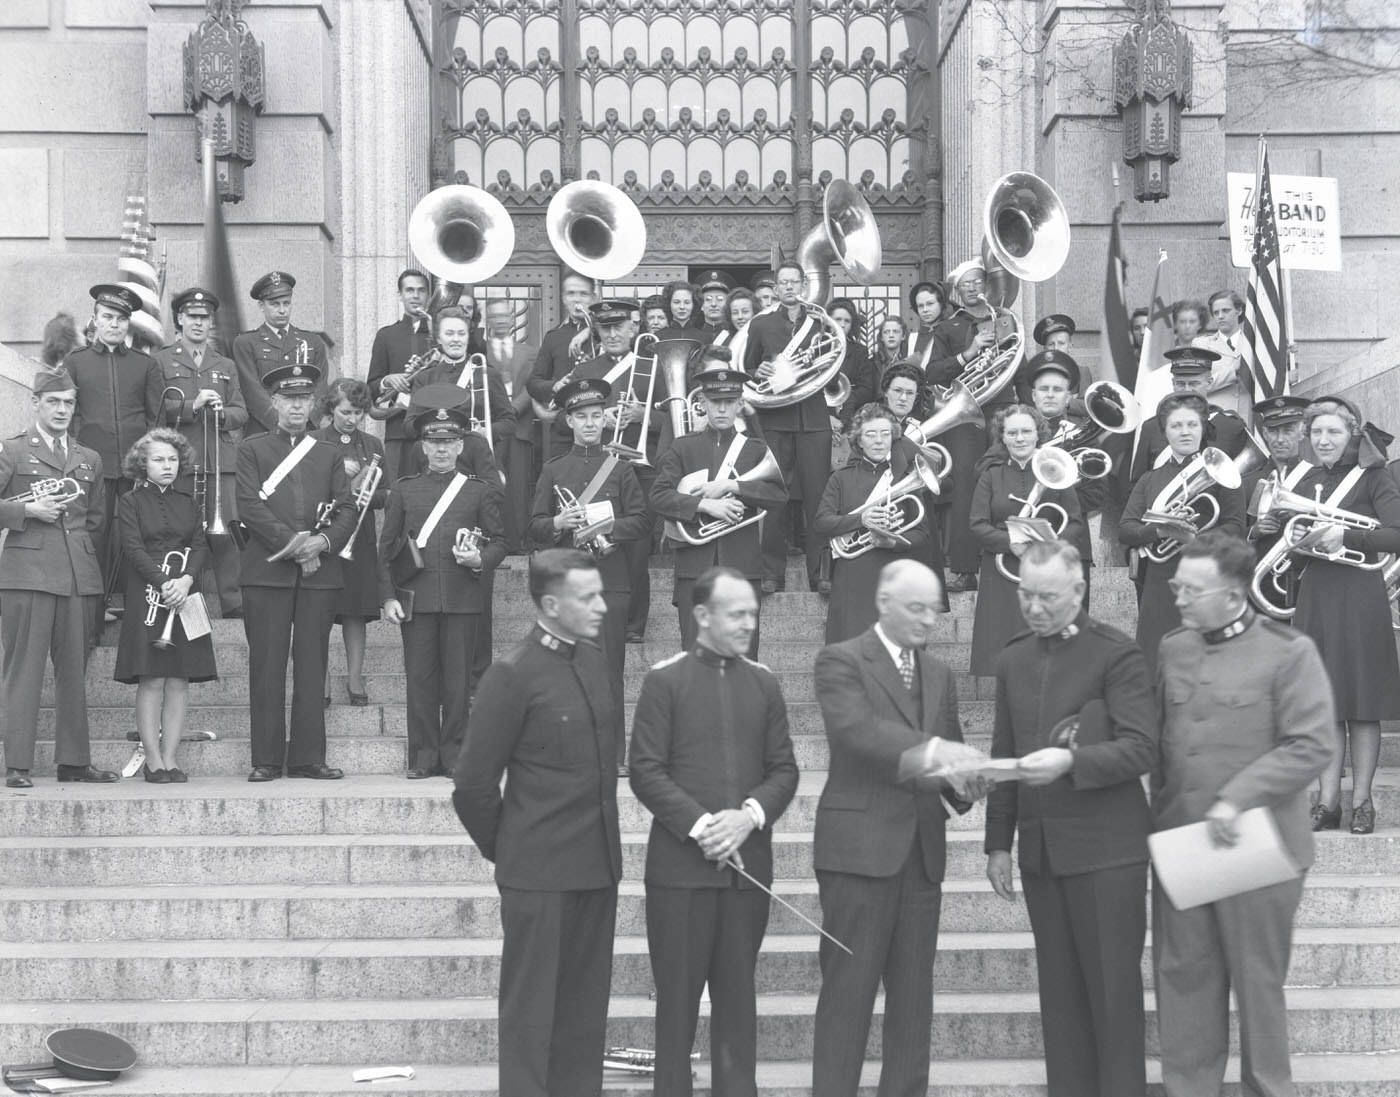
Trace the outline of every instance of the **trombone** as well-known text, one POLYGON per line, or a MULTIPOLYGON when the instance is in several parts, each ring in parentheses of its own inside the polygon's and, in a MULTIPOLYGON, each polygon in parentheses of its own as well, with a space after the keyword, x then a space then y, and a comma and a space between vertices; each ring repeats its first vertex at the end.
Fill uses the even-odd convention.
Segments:
MULTIPOLYGON (((222 536, 228 533, 223 519, 221 505, 221 455, 220 451, 221 429, 224 407, 222 398, 217 398, 212 402, 205 404, 201 412, 205 464, 196 467, 195 493, 201 508, 207 494, 207 479, 209 474, 205 467, 211 462, 211 443, 212 447, 213 505, 212 517, 206 517, 206 534, 214 536, 222 536), (200 484, 201 477, 206 481, 200 484)), ((214 371, 209 376, 209 380, 215 384, 231 380, 230 376, 214 371)))
POLYGON ((353 558, 353 546, 366 516, 370 510, 373 497, 383 476, 380 454, 374 454, 365 469, 361 482, 352 499, 352 503, 358 510, 356 522, 350 537, 345 546, 337 555, 343 560, 350 562, 353 558))
POLYGON ((484 355, 477 353, 468 357, 456 382, 457 386, 467 391, 469 406, 469 430, 483 434, 494 456, 494 441, 492 435, 492 420, 487 363, 484 355))
POLYGON ((606 451, 635 464, 649 467, 651 463, 647 458, 646 448, 654 402, 658 369, 656 346, 659 341, 653 333, 643 332, 637 338, 632 349, 630 366, 617 385, 618 401, 611 410, 614 414, 612 439, 603 446, 606 451), (626 410, 635 414, 639 409, 641 413, 640 427, 636 446, 630 446, 621 441, 628 424, 624 422, 626 410), (645 397, 638 398, 635 387, 639 374, 645 374, 645 397))
MULTIPOLYGON (((174 646, 173 629, 178 612, 175 608, 166 606, 160 591, 151 584, 147 584, 146 589, 147 612, 144 623, 149 628, 154 626, 161 610, 167 610, 166 622, 159 636, 151 641, 153 646, 161 650, 168 650, 174 646)), ((174 574, 173 568, 177 566, 182 573, 187 567, 190 549, 186 548, 182 550, 171 550, 164 556, 161 571, 168 576, 174 574)))

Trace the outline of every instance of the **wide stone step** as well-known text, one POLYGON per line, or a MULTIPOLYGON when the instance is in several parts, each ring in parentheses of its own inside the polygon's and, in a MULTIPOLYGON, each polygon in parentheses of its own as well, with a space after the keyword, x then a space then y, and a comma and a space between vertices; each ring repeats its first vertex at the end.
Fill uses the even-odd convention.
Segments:
MULTIPOLYGON (((98 1027, 114 1033, 142 1049, 142 1062, 154 1065, 399 1063, 421 1061, 473 1064, 492 1061, 497 1045, 497 1006, 494 998, 451 998, 444 993, 429 999, 304 1000, 212 1002, 147 1002, 135 1013, 126 1002, 24 1003, 0 1006, 0 1062, 23 1062, 55 1027, 98 1027)), ((1299 1053, 1359 1053, 1400 1047, 1400 988, 1295 988, 1288 992, 1290 1048, 1299 1053)), ((1038 997, 1034 992, 940 994, 931 1030, 931 1049, 937 1059, 1026 1058, 1043 1054, 1038 997)), ((810 1060, 816 993, 759 996, 758 1003, 758 1056, 765 1061, 810 1060)), ((609 1002, 608 1043, 636 1047, 653 1047, 654 1003, 642 996, 620 996, 609 1002)), ((877 1000, 867 1058, 880 1056, 883 1001, 877 1000)), ((1156 1052, 1155 1002, 1149 992, 1146 997, 1148 1049, 1156 1052)), ((708 1046, 708 1018, 702 1017, 696 1034, 699 1046, 708 1046)))
MULTIPOLYGON (((500 941, 458 938, 391 940, 188 941, 30 942, 19 953, 0 958, 0 981, 18 1001, 103 1001, 281 999, 354 1000, 494 995, 499 983, 500 941)), ((1394 986, 1400 983, 1400 927, 1348 928, 1300 929, 1295 936, 1288 985, 1296 987, 1394 986)), ((1035 947, 1030 933, 946 933, 940 933, 934 983, 940 993, 1025 991, 1037 987, 1035 947)), ((820 983, 816 934, 770 934, 762 946, 755 981, 759 994, 805 993, 820 983)), ((648 996, 654 991, 646 938, 626 935, 615 940, 611 990, 617 996, 648 996)), ((1153 985, 1150 939, 1141 964, 1145 986, 1153 985)))
MULTIPOLYGON (((136 1067, 106 1092, 128 1097, 363 1097, 367 1086, 351 1082, 352 1070, 363 1063, 358 1059, 352 1064, 261 1067, 136 1067)), ((1292 1054, 1293 1081, 1297 1097, 1393 1097, 1400 1072, 1400 1051, 1363 1055, 1301 1054, 1292 1054)), ((943 1060, 934 1064, 926 1097, 1045 1097, 1044 1065, 1040 1059, 943 1060)), ((418 1097, 498 1097, 498 1071, 494 1062, 465 1065, 444 1065, 435 1062, 414 1064, 414 1081, 391 1080, 372 1084, 374 1093, 411 1093, 418 1097)), ((811 1097, 811 1062, 795 1061, 758 1063, 756 1080, 760 1097, 811 1097)), ((653 1097, 650 1078, 610 1071, 604 1078, 603 1091, 609 1097, 653 1097)), ((1241 1097, 1239 1061, 1230 1059, 1220 1097, 1241 1097)), ((880 1063, 867 1061, 861 1075, 860 1093, 873 1095, 879 1081, 880 1063)), ((703 1057, 696 1065, 695 1095, 705 1097, 710 1094, 710 1064, 703 1057)), ((1159 1061, 1148 1058, 1148 1097, 1162 1097, 1159 1061)), ((707 1056, 709 1047, 697 1043, 697 1049, 707 1056)))
MULTIPOLYGON (((166 887, 113 884, 101 887, 84 886, 11 887, 0 892, 6 907, 6 938, 13 941, 300 939, 499 938, 499 897, 494 885, 326 885, 293 883, 166 887)), ((1309 874, 1296 923, 1300 927, 1382 927, 1400 925, 1400 880, 1392 876, 1309 874)), ((984 878, 945 881, 939 927, 948 932, 1026 932, 1029 928, 1022 903, 1008 903, 993 894, 984 878)), ((617 932, 625 937, 645 935, 643 884, 635 879, 620 884, 617 932)), ((815 880, 779 880, 775 890, 809 918, 821 919, 815 880)), ((811 928, 782 907, 774 906, 769 928, 770 934, 809 933, 811 928)))

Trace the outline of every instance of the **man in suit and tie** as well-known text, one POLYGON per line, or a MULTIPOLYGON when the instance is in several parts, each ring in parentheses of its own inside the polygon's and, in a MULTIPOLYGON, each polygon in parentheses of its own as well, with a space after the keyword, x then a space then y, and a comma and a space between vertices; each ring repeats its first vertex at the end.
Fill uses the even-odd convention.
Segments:
POLYGON ((534 487, 539 475, 537 437, 539 428, 527 386, 539 348, 516 341, 516 304, 507 298, 489 298, 484 307, 487 365, 500 373, 515 414, 514 434, 505 442, 506 452, 496 454, 497 465, 506 469, 507 481, 505 519, 508 550, 514 555, 528 550, 526 533, 534 496, 534 487))
POLYGON ((394 398, 409 393, 412 379, 404 370, 412 358, 427 355, 434 347, 433 324, 427 310, 430 288, 428 275, 410 267, 399 274, 396 290, 404 313, 398 320, 377 330, 372 344, 369 367, 365 379, 376 401, 373 416, 385 420, 384 438, 386 469, 385 483, 392 484, 400 477, 411 474, 420 467, 413 457, 416 442, 405 435, 406 399, 401 406, 394 398), (381 411, 379 404, 389 402, 388 410, 381 411))
POLYGON ((1191 345, 1213 351, 1220 356, 1211 366, 1210 401, 1228 410, 1245 414, 1248 409, 1248 395, 1239 384, 1239 369, 1241 361, 1243 336, 1241 329, 1245 301, 1235 291, 1226 289, 1212 294, 1208 300, 1209 310, 1216 329, 1213 333, 1195 336, 1191 345))
POLYGON ((318 334, 292 325, 291 316, 295 278, 287 272, 272 271, 258 279, 251 288, 250 297, 258 302, 265 321, 256 328, 234 337, 232 354, 239 376, 239 383, 248 406, 249 418, 244 430, 244 438, 276 429, 279 420, 263 380, 270 371, 281 366, 297 364, 315 368, 323 384, 329 375, 329 359, 326 345, 318 334))
POLYGON ((1023 887, 1035 942, 1049 1097, 1143 1097, 1145 1090, 1145 1034, 1141 961, 1145 935, 1149 813, 1141 781, 1157 758, 1157 717, 1144 655, 1131 638, 1090 618, 1081 605, 1085 585, 1078 551, 1064 540, 1032 544, 1021 557, 1018 599, 1028 630, 1014 637, 999 656, 992 756, 1018 759, 1019 781, 1000 784, 989 795, 986 828, 987 875, 998 896, 1014 902, 1010 849, 1017 834, 1023 887))
POLYGON ((945 861, 945 798, 961 813, 986 791, 974 769, 986 756, 962 743, 953 671, 923 651, 945 602, 939 578, 923 564, 903 558, 883 569, 876 592, 879 621, 861 636, 823 648, 815 664, 815 685, 830 748, 829 772, 816 813, 814 853, 824 930, 851 948, 849 956, 823 938, 819 953, 822 981, 815 1019, 812 1097, 853 1097, 857 1092, 876 994, 884 983, 883 1062, 878 1097, 922 1097, 928 1087, 934 963, 945 861))
POLYGON ((0 444, 0 526, 8 532, 0 562, 0 641, 3 645, 3 724, 7 788, 30 788, 40 701, 46 663, 52 654, 55 684, 55 756, 58 782, 116 782, 118 774, 95 769, 90 763, 89 731, 84 679, 103 582, 93 542, 104 516, 103 464, 99 454, 68 435, 77 404, 77 385, 70 373, 63 369, 39 371, 32 390, 33 428, 0 444), (43 480, 75 480, 81 493, 67 501, 57 492, 25 500, 43 480))

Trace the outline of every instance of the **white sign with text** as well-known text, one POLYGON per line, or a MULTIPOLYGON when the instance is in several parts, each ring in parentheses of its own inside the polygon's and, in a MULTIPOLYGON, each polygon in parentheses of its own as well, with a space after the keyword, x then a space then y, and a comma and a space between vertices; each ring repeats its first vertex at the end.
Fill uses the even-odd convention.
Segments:
MULTIPOLYGON (((1287 269, 1339 271, 1341 267, 1341 238, 1337 179, 1331 178, 1270 174, 1283 267, 1287 269)), ((1256 177, 1252 174, 1232 172, 1227 175, 1228 202, 1232 263, 1237 268, 1249 268, 1253 239, 1256 177)))

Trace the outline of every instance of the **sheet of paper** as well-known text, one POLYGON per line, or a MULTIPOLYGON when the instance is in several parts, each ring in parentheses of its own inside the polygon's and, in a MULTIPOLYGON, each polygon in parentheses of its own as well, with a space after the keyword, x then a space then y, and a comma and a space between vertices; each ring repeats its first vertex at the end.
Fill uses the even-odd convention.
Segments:
POLYGON ((1205 821, 1151 834, 1149 840, 1151 859, 1158 878, 1171 901, 1179 911, 1295 878, 1300 872, 1284 847, 1270 809, 1260 807, 1243 812, 1237 822, 1237 843, 1231 847, 1217 847, 1211 841, 1205 821))

